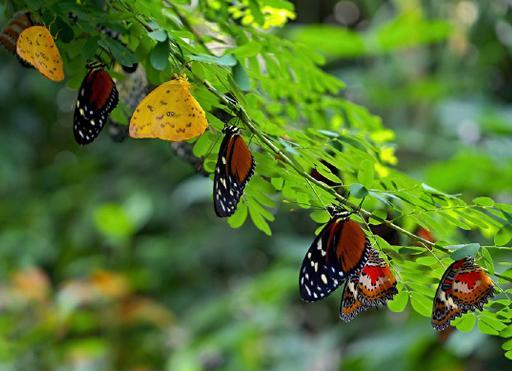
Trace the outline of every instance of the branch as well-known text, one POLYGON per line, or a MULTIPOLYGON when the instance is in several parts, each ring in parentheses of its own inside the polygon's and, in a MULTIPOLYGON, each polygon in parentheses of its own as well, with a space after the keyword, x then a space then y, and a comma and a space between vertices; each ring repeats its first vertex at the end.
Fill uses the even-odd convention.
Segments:
MULTIPOLYGON (((218 92, 214 86, 194 73, 190 65, 180 53, 173 56, 186 68, 196 81, 202 84, 208 90, 218 98, 220 102, 233 111, 248 130, 258 138, 262 144, 278 156, 279 160, 289 166, 297 173, 308 181, 314 184, 327 192, 341 203, 364 217, 370 217, 418 242, 427 248, 434 248, 448 254, 451 252, 446 248, 410 232, 389 220, 379 217, 351 202, 345 197, 336 192, 336 190, 324 183, 316 179, 297 165, 262 132, 258 129, 258 125, 256 121, 250 118, 246 110, 235 101, 223 94, 218 92)), ((201 45, 211 54, 207 46, 201 39, 200 35, 192 29, 191 25, 179 11, 176 6, 165 1, 173 10, 186 28, 195 35, 201 45)), ((507 277, 497 273, 493 275, 509 282, 512 282, 512 278, 507 277)), ((145 22, 136 16, 136 19, 146 28, 151 29, 145 22)))

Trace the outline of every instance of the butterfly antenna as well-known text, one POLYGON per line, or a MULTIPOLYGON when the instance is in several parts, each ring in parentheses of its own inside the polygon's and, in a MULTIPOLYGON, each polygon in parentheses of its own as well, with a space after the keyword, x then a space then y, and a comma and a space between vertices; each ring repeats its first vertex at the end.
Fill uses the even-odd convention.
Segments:
POLYGON ((213 150, 213 149, 219 140, 221 136, 222 135, 216 135, 215 139, 210 146, 204 157, 205 161, 207 159, 213 150))

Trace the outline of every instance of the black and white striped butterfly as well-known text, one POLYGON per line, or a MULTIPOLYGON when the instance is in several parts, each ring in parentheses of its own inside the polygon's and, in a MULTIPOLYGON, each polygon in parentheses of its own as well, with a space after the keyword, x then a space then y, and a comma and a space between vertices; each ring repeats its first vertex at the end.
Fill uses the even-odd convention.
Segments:
POLYGON ((222 130, 225 135, 220 147, 214 177, 214 188, 213 193, 215 213, 220 217, 226 217, 232 215, 236 210, 237 205, 242 195, 246 184, 254 173, 255 165, 253 157, 248 147, 240 134, 240 129, 235 126, 227 126, 222 130))

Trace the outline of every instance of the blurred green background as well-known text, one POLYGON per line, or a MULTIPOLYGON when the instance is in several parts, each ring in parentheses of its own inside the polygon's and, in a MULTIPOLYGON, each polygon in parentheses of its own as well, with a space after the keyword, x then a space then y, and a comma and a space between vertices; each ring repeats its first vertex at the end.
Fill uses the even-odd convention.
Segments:
MULTIPOLYGON (((92 145, 81 148, 72 139, 72 108, 77 93, 40 77, 36 71, 22 68, 13 56, 1 49, 0 80, 0 284, 0 370, 352 370, 506 370, 512 366, 503 356, 500 339, 480 334, 477 329, 468 334, 454 332, 442 338, 433 331, 429 320, 409 310, 397 314, 385 309, 363 313, 348 325, 338 320, 339 292, 317 304, 302 303, 298 294, 298 269, 316 227, 305 211, 278 210, 272 237, 267 237, 248 224, 236 231, 214 215, 211 199, 212 182, 174 155, 165 142, 128 140, 114 144, 106 130, 92 145)), ((297 20, 276 33, 307 44, 327 57, 325 69, 347 82, 346 96, 382 117, 384 124, 397 132, 399 168, 441 190, 466 196, 489 195, 501 202, 512 202, 512 57, 512 2, 504 0, 484 1, 375 1, 297 0, 297 20)))

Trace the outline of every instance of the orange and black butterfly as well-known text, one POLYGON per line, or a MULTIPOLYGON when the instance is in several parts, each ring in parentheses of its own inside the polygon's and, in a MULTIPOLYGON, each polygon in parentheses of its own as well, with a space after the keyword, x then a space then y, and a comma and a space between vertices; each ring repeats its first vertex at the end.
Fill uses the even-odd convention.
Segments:
POLYGON ((220 147, 214 177, 214 191, 213 189, 214 206, 217 216, 222 217, 231 216, 236 210, 237 205, 242 195, 246 184, 254 173, 255 165, 253 157, 248 147, 240 134, 239 128, 235 126, 227 126, 222 130, 225 135, 220 147))
POLYGON ((89 65, 89 69, 80 87, 78 96, 75 107, 73 129, 75 139, 78 144, 85 145, 91 143, 99 134, 103 128, 107 119, 108 115, 118 104, 118 92, 115 83, 109 74, 102 65, 89 65))
POLYGON ((480 266, 477 265, 472 257, 467 257, 451 264, 447 269, 442 277, 437 289, 433 302, 432 321, 432 325, 436 330, 441 331, 450 326, 450 321, 469 311, 473 311, 477 309, 482 310, 483 306, 494 294, 493 282, 480 266))
POLYGON ((312 243, 304 258, 299 276, 300 292, 301 297, 304 301, 313 302, 325 298, 348 278, 353 275, 357 275, 366 264, 371 246, 369 241, 359 224, 349 219, 350 212, 336 210, 330 209, 332 217, 312 243))
POLYGON ((385 260, 381 258, 376 250, 371 249, 369 254, 368 261, 362 269, 359 275, 354 275, 349 278, 346 284, 343 292, 340 310, 340 317, 343 321, 348 322, 361 312, 370 308, 385 304, 387 301, 392 299, 398 292, 396 285, 396 280, 385 260))
MULTIPOLYGON (((13 17, 4 28, 0 34, 0 43, 11 53, 16 55, 17 43, 20 33, 29 27, 34 25, 29 12, 18 12, 13 17)), ((31 66, 27 63, 23 62, 24 65, 31 66)))

